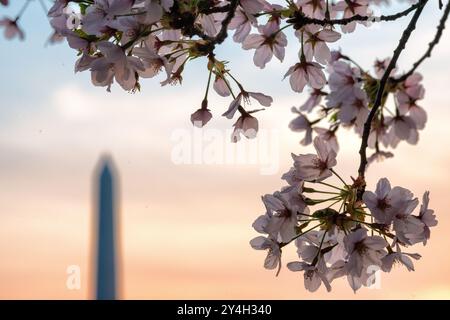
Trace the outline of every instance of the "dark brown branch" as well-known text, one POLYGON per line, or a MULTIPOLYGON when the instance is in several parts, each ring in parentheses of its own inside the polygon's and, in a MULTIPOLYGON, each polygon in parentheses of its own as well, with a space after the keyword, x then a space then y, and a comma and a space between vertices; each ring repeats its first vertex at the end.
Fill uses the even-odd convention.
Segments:
POLYGON ((208 15, 210 14, 217 13, 222 13, 229 12, 230 8, 230 4, 225 5, 220 7, 213 7, 200 10, 200 13, 208 15))
MULTIPOLYGON (((221 24, 221 28, 217 35, 213 37, 207 35, 199 28, 195 26, 191 26, 191 32, 190 36, 194 35, 198 36, 204 40, 209 42, 209 44, 213 49, 216 44, 221 44, 225 40, 228 35, 228 26, 235 14, 239 1, 237 0, 231 0, 229 4, 220 8, 221 11, 216 12, 228 12, 221 24)), ((202 11, 203 14, 206 14, 205 11, 202 11)))
POLYGON ((450 0, 447 4, 438 26, 436 34, 434 38, 429 44, 429 46, 427 50, 424 54, 418 61, 414 63, 411 69, 399 78, 398 79, 394 79, 395 82, 401 82, 405 80, 414 73, 419 66, 420 66, 423 61, 430 57, 434 48, 439 42, 444 31, 446 22, 448 18, 450 11, 450 0))
MULTIPOLYGON (((359 176, 361 180, 364 180, 365 172, 367 164, 367 159, 366 150, 368 146, 368 139, 370 134, 372 122, 378 110, 382 103, 383 94, 391 73, 397 63, 399 57, 410 37, 411 33, 415 30, 417 22, 428 0, 420 0, 417 8, 402 36, 397 47, 394 51, 393 56, 380 81, 377 92, 375 101, 367 119, 364 125, 364 128, 361 145, 359 152, 360 156, 360 165, 358 171, 359 176)), ((361 198, 363 192, 359 192, 358 197, 361 198)))
POLYGON ((347 18, 339 19, 331 19, 333 20, 325 19, 317 19, 308 17, 299 11, 295 17, 287 20, 288 23, 292 23, 295 25, 295 29, 298 29, 308 24, 317 24, 322 26, 331 25, 345 25, 355 21, 360 22, 364 22, 368 21, 372 22, 387 21, 393 21, 398 19, 407 15, 421 6, 421 1, 418 2, 405 10, 392 15, 370 16, 355 15, 351 17, 347 18))
POLYGON ((221 25, 221 29, 215 37, 207 39, 209 40, 214 44, 220 44, 225 40, 228 35, 228 26, 233 18, 235 14, 239 1, 237 0, 231 0, 229 6, 227 14, 225 18, 222 22, 221 25))

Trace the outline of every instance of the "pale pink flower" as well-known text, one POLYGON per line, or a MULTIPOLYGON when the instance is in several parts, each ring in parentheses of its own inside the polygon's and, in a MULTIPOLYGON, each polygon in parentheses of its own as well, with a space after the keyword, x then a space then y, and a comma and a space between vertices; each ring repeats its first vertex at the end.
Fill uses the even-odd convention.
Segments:
POLYGON ((385 119, 387 126, 390 126, 390 129, 388 133, 390 144, 392 147, 396 147, 400 141, 406 141, 410 144, 415 144, 418 142, 419 136, 416 123, 409 115, 403 115, 399 114, 391 118, 388 115, 385 119))
POLYGON ((317 137, 314 140, 314 146, 316 150, 317 154, 296 155, 292 154, 292 157, 294 161, 294 167, 296 171, 299 178, 306 181, 321 181, 333 175, 330 169, 336 165, 336 152, 331 149, 324 141, 317 137))
POLYGON ((101 86, 107 86, 109 92, 112 81, 112 75, 116 79, 123 89, 129 91, 135 89, 136 83, 136 74, 138 70, 143 71, 144 67, 141 61, 135 57, 126 55, 122 48, 110 42, 105 41, 97 44, 98 48, 102 54, 102 56, 94 60, 90 65, 90 69, 92 73, 92 81, 94 85, 101 86))
POLYGON ((338 118, 344 124, 350 124, 355 123, 359 126, 362 126, 365 122, 369 113, 368 105, 368 101, 367 94, 361 89, 353 89, 353 95, 349 96, 349 98, 343 101, 340 107, 338 118))
POLYGON ((377 142, 382 144, 384 147, 388 147, 390 144, 391 139, 389 133, 389 127, 384 118, 383 121, 379 120, 373 122, 371 130, 369 137, 368 144, 370 148, 375 148, 377 142))
POLYGON ((226 14, 224 13, 216 13, 212 14, 201 14, 198 18, 196 23, 200 24, 205 34, 212 37, 216 36, 219 31, 220 31, 222 24, 222 22, 226 14))
POLYGON ((56 0, 50 9, 49 8, 48 15, 50 17, 55 17, 63 14, 64 12, 64 10, 67 6, 69 2, 69 0, 56 0))
POLYGON ((375 192, 367 191, 363 194, 363 200, 369 209, 376 222, 387 225, 391 224, 396 219, 407 213, 408 215, 418 204, 417 198, 413 198, 413 194, 408 190, 404 188, 396 186, 397 187, 392 188, 388 179, 383 178, 378 181, 375 192))
POLYGON ((300 261, 290 262, 287 264, 287 268, 293 272, 304 271, 304 285, 307 290, 311 292, 317 291, 320 287, 322 283, 323 283, 329 293, 331 291, 331 287, 326 275, 327 271, 326 264, 321 260, 315 265, 300 261))
POLYGON ((349 63, 339 60, 330 65, 329 70, 330 76, 329 74, 328 83, 331 90, 332 91, 327 100, 331 100, 335 107, 340 103, 344 101, 348 101, 352 99, 357 93, 361 91, 360 73, 359 69, 351 67, 349 63))
POLYGON ((153 36, 149 36, 144 42, 142 47, 137 47, 133 49, 133 53, 140 58, 144 66, 144 70, 138 72, 141 77, 146 78, 151 78, 157 75, 160 71, 164 69, 169 79, 173 66, 173 65, 168 62, 167 58, 162 55, 159 55, 157 51, 157 44, 156 46, 157 39, 153 36))
POLYGON ((83 30, 88 34, 100 36, 110 29, 117 29, 118 25, 117 15, 127 14, 131 12, 131 9, 134 3, 134 0, 94 0, 94 4, 90 5, 86 10, 86 14, 82 18, 83 30))
POLYGON ((417 104, 417 102, 420 98, 411 96, 406 93, 406 91, 398 91, 395 95, 398 105, 398 109, 401 115, 405 115, 409 113, 409 117, 413 120, 415 124, 417 129, 424 129, 425 125, 427 121, 427 115, 424 109, 417 104))
POLYGON ((297 254, 302 260, 308 263, 313 263, 317 259, 323 260, 328 263, 331 263, 338 258, 344 258, 343 246, 338 241, 342 242, 343 236, 343 232, 334 232, 331 230, 320 230, 322 231, 313 230, 295 239, 295 243, 297 247, 297 254), (333 250, 327 252, 322 254, 318 251, 328 247, 333 247, 333 250), (320 250, 321 244, 322 242, 322 247, 320 250))
POLYGON ((292 89, 296 92, 302 92, 306 84, 309 84, 312 88, 316 89, 320 89, 326 84, 326 80, 325 75, 322 70, 322 66, 315 62, 308 62, 304 60, 289 68, 289 69, 283 78, 289 77, 290 84, 292 89))
MULTIPOLYGON (((368 4, 368 0, 346 0, 336 3, 336 10, 344 11, 343 18, 347 18, 351 17, 355 15, 368 16, 371 14, 368 4)), ((352 22, 348 24, 341 26, 341 30, 345 33, 349 33, 354 31, 356 27, 357 22, 352 22)), ((364 22, 358 22, 364 24, 364 22)))
POLYGON ((0 27, 4 27, 4 35, 6 39, 12 39, 16 37, 17 37, 21 40, 25 39, 24 38, 24 34, 22 30, 18 27, 17 20, 13 20, 8 18, 3 18, 5 19, 0 20, 0 27))
POLYGON ((232 119, 234 115, 243 102, 247 104, 251 103, 250 102, 250 97, 256 100, 263 106, 268 107, 272 104, 273 100, 272 98, 268 96, 261 93, 249 92, 241 90, 241 91, 232 102, 229 107, 227 111, 222 115, 229 119, 232 119))
POLYGON ((423 242, 424 245, 426 245, 427 241, 430 237, 430 228, 436 226, 438 223, 434 214, 434 210, 428 208, 429 204, 429 190, 423 194, 422 203, 419 214, 417 218, 421 221, 423 225, 423 229, 417 233, 412 233, 406 234, 406 236, 410 242, 410 243, 414 243, 423 242))
POLYGON ((158 21, 162 18, 164 11, 169 11, 172 6, 173 6, 174 0, 137 0, 136 3, 143 3, 143 10, 146 14, 139 15, 138 18, 142 23, 150 24, 154 23, 158 21))
POLYGON ((231 141, 235 143, 241 139, 241 135, 249 139, 252 139, 256 137, 259 128, 258 121, 256 118, 247 113, 241 115, 233 125, 234 129, 231 137, 231 141))
POLYGON ((296 168, 290 168, 290 170, 282 175, 281 179, 285 180, 288 184, 289 186, 298 187, 298 186, 303 184, 303 180, 302 180, 298 177, 297 172, 295 169, 296 168))
POLYGON ((422 84, 420 83, 423 79, 422 75, 418 73, 414 73, 406 79, 403 84, 403 89, 408 95, 417 99, 423 99, 425 91, 425 90, 422 84))
MULTIPOLYGON (((390 57, 383 60, 379 60, 377 59, 374 64, 374 68, 377 78, 381 79, 390 63, 391 59, 390 57)), ((395 68, 391 71, 390 76, 394 76, 396 72, 397 69, 395 68)))
POLYGON ((241 0, 239 1, 241 6, 244 10, 245 12, 250 14, 254 14, 258 13, 264 9, 267 4, 268 3, 264 0, 241 0))
POLYGON ((220 95, 220 96, 225 97, 229 96, 231 93, 228 81, 222 76, 216 75, 213 85, 214 90, 220 95))
POLYGON ((308 61, 312 61, 313 57, 317 60, 316 61, 322 64, 328 63, 332 59, 330 50, 327 45, 327 43, 335 42, 341 38, 341 35, 337 32, 330 29, 323 28, 317 25, 306 25, 303 29, 296 32, 297 37, 302 38, 303 33, 303 47, 305 56, 308 61))
POLYGON ((250 244, 253 249, 260 250, 268 250, 268 252, 264 262, 264 267, 271 270, 276 268, 281 269, 281 250, 278 244, 274 239, 261 236, 251 239, 250 244))
POLYGON ((312 18, 323 19, 325 18, 326 5, 326 1, 324 0, 298 0, 297 2, 297 6, 301 8, 303 13, 307 16, 312 18))
POLYGON ((351 232, 345 236, 344 241, 345 248, 348 254, 348 261, 346 267, 350 275, 357 277, 361 277, 367 270, 368 266, 382 266, 382 259, 386 254, 385 248, 388 244, 385 239, 379 236, 367 236, 367 229, 361 228, 351 232))
POLYGON ((334 129, 328 129, 317 127, 313 130, 317 133, 319 138, 327 143, 331 149, 337 153, 339 152, 339 146, 336 134, 336 130, 334 129))
POLYGON ((266 214, 257 218, 253 225, 254 229, 262 233, 266 233, 275 239, 286 243, 293 239, 296 235, 296 227, 298 224, 298 212, 308 212, 302 197, 297 188, 288 188, 280 192, 276 192, 272 195, 268 194, 262 197, 266 210, 266 214))
POLYGON ((396 247, 396 251, 392 251, 382 258, 382 265, 381 267, 384 272, 389 272, 391 271, 394 264, 397 263, 403 264, 407 269, 409 271, 414 271, 414 267, 413 262, 411 259, 412 258, 416 260, 420 259, 422 255, 415 253, 403 253, 401 250, 399 245, 397 243, 396 247))
POLYGON ((369 165, 374 162, 380 162, 386 159, 393 158, 394 156, 395 155, 391 152, 384 151, 378 150, 380 151, 375 151, 368 159, 368 163, 369 165))
POLYGON ((249 34, 253 26, 257 26, 257 22, 256 18, 252 15, 245 12, 242 7, 238 6, 238 7, 233 18, 228 26, 229 30, 236 30, 233 36, 234 42, 242 43, 246 38, 249 34))
POLYGON ((309 98, 306 100, 304 104, 300 106, 299 110, 307 112, 311 112, 313 108, 319 105, 320 105, 321 101, 322 101, 322 97, 327 95, 327 93, 323 91, 323 87, 318 89, 313 89, 311 90, 309 98))
POLYGON ((298 114, 298 116, 289 123, 289 127, 292 131, 297 132, 301 132, 305 131, 305 137, 299 142, 303 145, 309 145, 312 141, 312 125, 308 118, 299 111, 294 107, 293 106, 292 111, 292 112, 298 114))
POLYGON ((260 34, 251 34, 246 37, 242 44, 242 48, 246 50, 252 49, 256 49, 253 59, 255 65, 263 69, 267 63, 271 60, 274 54, 280 61, 283 61, 285 54, 285 48, 287 44, 287 39, 284 33, 276 29, 272 28, 268 28, 260 27, 259 30, 260 34))
POLYGON ((207 100, 203 100, 201 108, 199 109, 191 115, 190 119, 193 125, 200 128, 204 126, 209 122, 212 117, 212 115, 210 111, 207 107, 207 100))

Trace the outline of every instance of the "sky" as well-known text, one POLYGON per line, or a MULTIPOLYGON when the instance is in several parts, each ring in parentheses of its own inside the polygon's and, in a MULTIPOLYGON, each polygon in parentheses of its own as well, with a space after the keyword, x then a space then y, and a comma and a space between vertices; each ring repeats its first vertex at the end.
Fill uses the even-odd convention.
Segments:
MULTIPOLYGON (((288 123, 294 116, 289 109, 302 104, 308 94, 295 94, 281 77, 295 61, 298 49, 292 35, 284 63, 272 60, 264 71, 253 66, 251 53, 228 41, 217 52, 218 57, 229 61, 233 72, 249 90, 266 93, 274 98, 273 106, 258 114, 261 130, 260 138, 237 147, 228 142, 232 122, 221 117, 230 100, 211 95, 209 104, 215 116, 204 130, 193 130, 189 115, 200 106, 208 76, 204 60, 199 59, 186 68, 183 85, 160 87, 161 78, 143 80, 140 93, 131 94, 114 85, 111 93, 91 85, 89 73, 73 74, 76 55, 65 43, 53 46, 45 46, 50 31, 44 15, 37 3, 33 3, 20 21, 26 35, 26 41, 7 41, 0 36, 0 299, 88 299, 92 297, 93 189, 94 170, 102 154, 110 154, 120 175, 120 231, 121 275, 120 298, 127 299, 389 299, 450 299, 450 258, 448 254, 450 219, 447 212, 450 202, 448 191, 450 152, 448 148, 450 139, 448 80, 450 34, 445 32, 432 57, 420 68, 427 94, 422 103, 428 114, 428 122, 416 146, 401 143, 390 160, 372 165, 367 174, 369 188, 374 189, 379 178, 388 177, 392 184, 408 188, 419 198, 425 190, 431 191, 431 204, 439 221, 428 244, 415 250, 422 256, 411 273, 398 266, 390 274, 382 273, 380 289, 362 289, 355 294, 344 280, 334 281, 331 294, 321 287, 315 294, 304 289, 302 276, 284 268, 279 276, 263 268, 264 253, 250 249, 249 240, 258 235, 250 225, 264 210, 260 197, 282 187, 281 175, 291 167, 291 153, 306 153, 312 150, 299 144, 301 136, 288 130, 288 123), (68 266, 80 266, 82 287, 78 290, 69 290, 66 285, 68 266), (237 152, 234 148, 249 150, 241 159, 226 156, 237 152)), ((368 28, 359 26, 357 32, 344 36, 337 46, 366 68, 371 68, 375 58, 390 57, 409 18, 395 22, 375 25, 368 28)), ((412 38, 399 61, 399 70, 406 70, 423 53, 433 36, 440 14, 436 4, 432 2, 427 7, 412 38)), ((342 130, 338 167, 342 177, 355 176, 359 161, 358 154, 359 140, 350 132, 342 130)), ((0 16, 14 16, 22 1, 18 0, 8 9, 0 8, 0 16)), ((293 245, 283 258, 284 263, 296 260, 293 245)), ((381 11, 389 12, 406 7, 404 3, 381 11)))

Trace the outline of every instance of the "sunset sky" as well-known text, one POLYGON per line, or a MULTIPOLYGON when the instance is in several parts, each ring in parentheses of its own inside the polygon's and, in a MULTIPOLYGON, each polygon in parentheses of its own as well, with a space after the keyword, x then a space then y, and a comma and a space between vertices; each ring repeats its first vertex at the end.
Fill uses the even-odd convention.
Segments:
MULTIPOLYGON (((289 131, 288 124, 294 116, 289 109, 302 104, 308 94, 295 94, 281 77, 296 60, 298 44, 292 34, 284 63, 273 60, 262 72, 252 64, 252 52, 242 51, 240 46, 229 41, 218 51, 218 58, 228 60, 233 71, 250 90, 266 93, 274 98, 273 106, 258 114, 262 135, 247 146, 261 151, 254 161, 238 162, 178 164, 174 159, 174 149, 179 147, 179 134, 184 133, 190 138, 201 137, 202 131, 193 129, 188 116, 200 106, 208 75, 203 58, 186 67, 183 86, 160 87, 161 77, 142 81, 141 93, 131 94, 114 85, 111 93, 92 85, 89 73, 73 74, 76 53, 65 44, 44 46, 51 31, 38 4, 34 2, 22 19, 21 24, 26 34, 26 41, 7 41, 0 35, 0 299, 91 299, 93 171, 102 154, 111 154, 120 175, 121 299, 390 299, 450 298, 450 213, 449 178, 450 106, 449 83, 450 30, 446 30, 431 59, 427 60, 419 70, 424 76, 426 96, 421 105, 428 111, 428 122, 416 146, 401 143, 390 160, 372 165, 367 174, 369 189, 373 190, 379 178, 388 177, 392 184, 408 188, 419 198, 427 189, 439 223, 426 247, 411 248, 423 256, 415 265, 417 271, 411 272, 398 266, 390 274, 382 273, 380 289, 361 289, 355 295, 344 279, 335 281, 330 294, 323 287, 313 294, 304 289, 302 276, 284 267, 279 277, 263 268, 264 253, 250 249, 249 240, 258 235, 250 226, 255 218, 265 211, 260 196, 275 191, 284 185, 279 177, 291 167, 291 153, 308 153, 313 148, 300 146, 301 135, 289 131), (67 290, 66 285, 66 268, 71 265, 81 266, 82 286, 80 290, 67 290)), ((391 56, 408 18, 394 22, 375 25, 369 28, 359 26, 357 32, 344 36, 337 46, 369 70, 375 59, 391 56)), ((423 53, 434 34, 440 15, 436 1, 430 1, 399 63, 399 70, 406 70, 423 53)), ((358 151, 360 141, 351 131, 341 130, 337 170, 345 177, 355 176, 359 162, 358 151)), ((215 130, 217 145, 230 152, 229 131, 233 122, 220 116, 231 101, 213 94, 209 100, 214 116, 202 134, 215 130)), ((0 8, 0 15, 14 16, 21 1, 17 1, 9 9, 0 8)), ((295 248, 291 245, 283 258, 283 264, 296 259, 295 248)), ((404 2, 382 11, 391 12, 407 6, 404 2)), ((203 151, 208 142, 205 136, 203 143, 194 147, 203 151)))

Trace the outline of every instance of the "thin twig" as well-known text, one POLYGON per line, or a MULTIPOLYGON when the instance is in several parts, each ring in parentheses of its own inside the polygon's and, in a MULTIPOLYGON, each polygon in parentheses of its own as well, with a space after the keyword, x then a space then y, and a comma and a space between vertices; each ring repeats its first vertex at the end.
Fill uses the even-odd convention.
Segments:
MULTIPOLYGON (((368 144, 368 139, 370 134, 372 122, 378 110, 381 105, 385 87, 389 79, 390 74, 396 65, 399 57, 410 37, 411 33, 415 30, 417 22, 428 0, 421 0, 415 12, 403 34, 396 49, 394 51, 393 56, 380 81, 377 92, 375 101, 367 119, 364 125, 364 128, 361 145, 359 152, 360 156, 360 163, 358 171, 359 176, 364 180, 364 177, 367 164, 367 156, 366 151, 368 144)), ((362 192, 359 191, 358 198, 362 198, 362 192)))
POLYGON ((405 80, 414 73, 416 69, 420 66, 423 61, 430 57, 432 52, 434 48, 439 42, 445 28, 445 25, 449 15, 450 11, 450 0, 447 4, 441 19, 437 28, 437 30, 436 34, 434 38, 429 44, 429 46, 427 50, 424 54, 418 61, 414 63, 411 69, 398 79, 394 79, 395 82, 401 82, 405 80))
POLYGON ((394 21, 402 17, 407 16, 411 12, 415 10, 421 6, 422 1, 419 2, 400 12, 390 15, 373 16, 369 16, 355 15, 347 18, 337 19, 317 19, 308 17, 303 14, 299 12, 294 18, 287 20, 287 22, 295 24, 295 28, 298 29, 308 24, 316 24, 324 26, 329 25, 345 25, 355 21, 360 22, 364 22, 368 21, 372 22, 389 21, 394 21))

